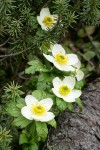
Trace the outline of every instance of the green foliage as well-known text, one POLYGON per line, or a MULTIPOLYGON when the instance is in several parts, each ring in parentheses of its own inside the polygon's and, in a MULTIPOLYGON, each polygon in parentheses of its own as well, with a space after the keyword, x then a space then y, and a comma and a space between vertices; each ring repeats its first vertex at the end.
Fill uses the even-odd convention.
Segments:
POLYGON ((67 107, 67 103, 63 100, 59 98, 56 98, 56 103, 58 108, 61 112, 64 111, 67 107))
POLYGON ((54 0, 54 5, 55 13, 59 14, 59 27, 62 28, 68 28, 68 27, 72 25, 70 24, 76 23, 76 21, 77 15, 76 17, 75 13, 71 7, 70 2, 70 0, 54 0), (61 23, 62 21, 62 25, 61 27, 61 23))
POLYGON ((14 100, 19 97, 21 97, 19 96, 24 94, 25 93, 20 90, 21 86, 19 86, 19 85, 14 83, 14 82, 15 81, 11 82, 11 84, 6 84, 8 85, 4 87, 5 95, 4 93, 3 97, 9 100, 12 100, 10 99, 14 100))
POLYGON ((98 0, 83 0, 82 4, 83 8, 81 14, 80 12, 83 21, 87 23, 85 24, 92 25, 100 24, 100 1, 98 0))
POLYGON ((7 105, 6 110, 9 115, 13 117, 15 117, 15 118, 12 124, 15 126, 22 128, 24 128, 32 122, 29 120, 28 120, 22 116, 21 112, 21 108, 25 106, 25 101, 22 100, 24 99, 17 99, 16 102, 9 102, 7 105))
POLYGON ((54 75, 49 72, 50 73, 48 73, 44 72, 46 73, 41 73, 38 78, 37 89, 42 90, 50 89, 50 87, 52 87, 51 83, 54 77, 54 75))
MULTIPOLYGON (((20 137, 19 137, 19 143, 20 145, 23 145, 23 150, 33 150, 34 149, 34 150, 38 150, 38 145, 37 145, 37 142, 36 143, 34 137, 36 137, 35 133, 31 132, 32 130, 30 130, 30 132, 28 132, 25 130, 22 131, 22 133, 20 134, 20 137), (33 134, 32 133, 33 133, 33 134), (31 134, 32 134, 32 135, 31 134)), ((34 128, 33 129, 34 130, 34 128)), ((33 126, 32 126, 33 127, 33 126)))
POLYGON ((56 123, 55 119, 48 121, 47 123, 53 127, 56 128, 56 123))
POLYGON ((67 109, 72 112, 74 109, 74 107, 72 103, 67 103, 67 109))
POLYGON ((42 122, 36 122, 36 129, 38 137, 38 141, 45 141, 47 137, 48 133, 48 129, 46 123, 42 122))
MULTIPOLYGON (((65 72, 59 71, 53 67, 51 63, 44 59, 43 53, 50 54, 51 52, 49 51, 52 45, 56 43, 62 43, 66 48, 66 52, 71 53, 77 53, 83 61, 82 71, 84 69, 85 77, 89 77, 93 71, 97 72, 96 71, 99 65, 100 55, 100 46, 98 38, 100 33, 96 36, 95 35, 98 28, 95 26, 100 24, 100 0, 55 0, 51 1, 41 0, 31 0, 27 1, 19 0, 16 1, 12 0, 0 0, 0 42, 1 40, 0 49, 0 78, 4 80, 3 83, 1 81, 0 88, 2 89, 6 82, 13 81, 12 82, 4 87, 4 93, 1 101, 0 112, 2 124, 5 125, 0 131, 0 145, 2 148, 2 150, 7 150, 5 149, 11 150, 11 146, 12 137, 9 133, 4 127, 11 123, 18 128, 22 128, 15 134, 20 136, 19 140, 19 144, 21 145, 23 150, 37 150, 41 149, 41 141, 45 141, 47 137, 48 131, 47 125, 51 125, 52 127, 56 128, 56 123, 55 119, 49 121, 45 123, 32 120, 31 121, 23 117, 21 113, 21 108, 25 106, 25 100, 21 97, 25 93, 21 90, 21 86, 20 86, 12 80, 14 80, 22 85, 27 94, 32 92, 32 95, 39 100, 46 98, 52 98, 53 102, 53 105, 50 111, 56 115, 60 112, 62 112, 67 109, 70 111, 73 111, 75 105, 66 102, 62 99, 55 96, 52 91, 52 81, 55 77, 59 77, 62 79, 66 76, 71 75, 75 75, 70 72, 65 72), (53 30, 43 31, 37 21, 37 16, 39 16, 40 10, 45 7, 49 7, 51 14, 58 14, 58 21, 53 30), (28 67, 25 70, 25 68, 28 60, 28 67), (12 116, 7 118, 6 115, 12 116), (6 108, 4 107, 6 102, 6 108)), ((84 80, 76 82, 75 88, 80 90, 85 86, 85 82, 84 80)), ((83 105, 79 97, 75 102, 79 107, 81 112, 83 105)), ((2 91, 1 90, 0 95, 2 95, 2 91)))
POLYGON ((75 87, 76 89, 80 90, 84 87, 85 83, 85 81, 83 80, 76 82, 75 87))
POLYGON ((81 112, 83 108, 83 106, 82 102, 80 98, 77 98, 75 102, 79 105, 80 109, 79 113, 80 112, 81 112))
POLYGON ((33 74, 37 71, 42 72, 47 72, 48 71, 45 66, 45 65, 42 64, 39 60, 40 59, 37 59, 33 60, 27 63, 31 66, 30 67, 25 69, 25 73, 28 74, 33 74))
POLYGON ((47 97, 47 93, 42 90, 36 90, 32 92, 32 95, 39 100, 41 100, 47 97))
POLYGON ((13 123, 11 123, 15 126, 22 128, 24 128, 32 122, 29 120, 28 120, 22 116, 17 117, 19 118, 14 119, 13 123))
POLYGON ((12 102, 8 104, 6 109, 7 113, 13 117, 19 117, 21 115, 20 110, 17 106, 16 108, 16 103, 14 102, 12 102))
POLYGON ((10 145, 12 141, 12 136, 10 134, 10 130, 6 130, 6 126, 3 130, 2 126, 0 126, 0 149, 3 150, 7 150, 5 149, 10 150, 11 150, 11 146, 10 145))

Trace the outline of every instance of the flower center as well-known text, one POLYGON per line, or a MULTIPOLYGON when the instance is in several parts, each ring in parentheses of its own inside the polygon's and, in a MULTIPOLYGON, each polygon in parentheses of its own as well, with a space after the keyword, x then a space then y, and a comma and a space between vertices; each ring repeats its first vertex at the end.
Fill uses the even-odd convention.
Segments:
POLYGON ((65 95, 69 94, 71 90, 70 89, 68 86, 62 85, 61 87, 60 85, 59 91, 61 95, 65 95))
POLYGON ((36 115, 40 116, 44 114, 45 114, 46 110, 44 106, 40 104, 35 104, 37 105, 32 105, 32 106, 31 110, 33 114, 34 113, 36 115))
POLYGON ((68 61, 68 57, 64 55, 63 56, 60 52, 59 54, 56 54, 55 57, 56 61, 60 64, 63 65, 67 63, 68 61))
POLYGON ((54 24, 54 18, 50 16, 45 16, 43 22, 45 25, 45 26, 49 27, 53 25, 51 24, 54 24))

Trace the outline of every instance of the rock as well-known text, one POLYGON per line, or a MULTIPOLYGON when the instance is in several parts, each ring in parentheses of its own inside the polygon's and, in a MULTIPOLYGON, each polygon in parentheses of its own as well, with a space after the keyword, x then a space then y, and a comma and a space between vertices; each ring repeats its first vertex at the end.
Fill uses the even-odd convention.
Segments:
POLYGON ((66 111, 59 115, 57 119, 57 127, 56 129, 52 129, 50 128, 49 136, 48 137, 44 150, 100 150, 100 79, 98 80, 93 82, 88 85, 87 88, 84 89, 83 94, 81 98, 83 102, 84 107, 82 113, 79 113, 76 111, 72 113, 66 111))

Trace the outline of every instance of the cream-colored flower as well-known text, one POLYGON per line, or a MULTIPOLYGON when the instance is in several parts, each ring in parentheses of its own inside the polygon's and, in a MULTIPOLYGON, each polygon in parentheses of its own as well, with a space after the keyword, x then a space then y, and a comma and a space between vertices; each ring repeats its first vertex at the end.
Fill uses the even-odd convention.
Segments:
POLYGON ((73 65, 75 68, 75 76, 79 82, 81 80, 84 78, 84 74, 83 71, 80 70, 81 66, 81 62, 79 60, 77 63, 73 65))
POLYGON ((66 54, 64 48, 59 44, 54 44, 53 48, 52 49, 52 55, 54 56, 44 54, 45 58, 49 61, 53 63, 55 67, 62 71, 74 71, 75 70, 73 66, 72 65, 76 64, 79 60, 77 56, 78 55, 72 54, 66 54))
POLYGON ((51 15, 49 9, 50 8, 43 8, 40 12, 40 16, 37 16, 38 23, 40 24, 42 29, 45 30, 51 29, 55 24, 56 23, 58 19, 58 15, 51 15))
POLYGON ((57 77, 53 79, 53 84, 54 88, 52 88, 53 93, 58 97, 63 99, 64 101, 69 102, 75 102, 75 99, 79 97, 80 97, 81 93, 81 91, 79 90, 74 89, 75 83, 75 78, 70 76, 66 77, 65 77, 63 81, 61 80, 57 77))
POLYGON ((34 120, 44 122, 50 121, 51 120, 55 117, 53 113, 51 112, 49 112, 49 111, 53 104, 53 102, 51 98, 47 98, 40 101, 39 101, 34 97, 31 95, 27 95, 25 98, 26 106, 24 106, 21 110, 22 115, 26 118, 30 120, 34 120))

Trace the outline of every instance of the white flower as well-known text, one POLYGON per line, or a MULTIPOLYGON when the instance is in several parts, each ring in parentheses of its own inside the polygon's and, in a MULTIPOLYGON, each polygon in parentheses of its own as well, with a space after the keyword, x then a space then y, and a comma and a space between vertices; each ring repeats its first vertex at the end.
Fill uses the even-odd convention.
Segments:
POLYGON ((40 101, 39 101, 34 97, 32 95, 28 95, 25 97, 25 101, 27 106, 24 106, 21 110, 22 115, 26 118, 30 120, 34 120, 44 122, 46 122, 53 119, 54 118, 54 114, 51 112, 49 112, 49 111, 53 104, 53 102, 51 98, 47 98, 40 101))
POLYGON ((49 9, 50 8, 43 8, 40 12, 40 16, 37 16, 38 23, 40 24, 42 29, 44 30, 48 30, 49 27, 51 29, 57 21, 58 19, 58 15, 51 15, 49 9))
POLYGON ((53 93, 58 97, 63 99, 64 101, 69 102, 75 102, 75 99, 79 97, 80 97, 81 93, 81 91, 79 90, 74 89, 75 83, 75 78, 70 76, 66 77, 65 77, 63 81, 62 81, 57 77, 53 79, 53 84, 54 88, 52 88, 53 93))
POLYGON ((83 71, 80 70, 81 64, 81 62, 79 60, 77 63, 73 65, 75 68, 75 76, 79 82, 81 80, 84 78, 84 75, 83 71))
POLYGON ((72 65, 76 64, 79 60, 77 56, 78 55, 72 54, 66 54, 64 48, 59 44, 54 44, 53 48, 52 49, 52 55, 54 56, 49 55, 45 55, 44 53, 45 58, 49 61, 53 63, 55 67, 62 71, 74 71, 75 70, 73 66, 72 68, 72 65))

